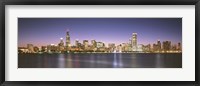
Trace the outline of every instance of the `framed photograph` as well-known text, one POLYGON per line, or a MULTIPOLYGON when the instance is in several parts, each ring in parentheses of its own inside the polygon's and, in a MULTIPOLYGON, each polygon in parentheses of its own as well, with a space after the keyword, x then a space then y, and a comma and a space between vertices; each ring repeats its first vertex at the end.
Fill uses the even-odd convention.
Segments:
POLYGON ((109 0, 98 0, 94 1, 86 0, 48 0, 35 1, 29 0, 9 0, 7 1, 1 1, 1 25, 0 29, 1 43, 1 61, 0 71, 1 73, 1 85, 6 86, 19 86, 23 85, 27 86, 38 85, 44 86, 53 85, 57 86, 64 85, 116 85, 120 86, 129 85, 134 85, 138 86, 145 85, 187 86, 199 85, 199 56, 198 52, 199 46, 199 39, 200 4, 199 0, 135 0, 131 1, 109 0), (71 82, 73 81, 85 81, 83 82, 71 82))

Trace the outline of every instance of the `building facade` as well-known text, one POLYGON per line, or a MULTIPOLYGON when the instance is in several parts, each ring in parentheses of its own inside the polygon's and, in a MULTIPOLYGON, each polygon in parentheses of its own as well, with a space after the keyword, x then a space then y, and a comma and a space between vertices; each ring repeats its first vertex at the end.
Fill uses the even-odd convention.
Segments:
POLYGON ((67 31, 66 34, 66 51, 69 51, 71 46, 70 39, 69 31, 67 31))
POLYGON ((137 33, 133 33, 132 36, 132 51, 137 51, 137 33))

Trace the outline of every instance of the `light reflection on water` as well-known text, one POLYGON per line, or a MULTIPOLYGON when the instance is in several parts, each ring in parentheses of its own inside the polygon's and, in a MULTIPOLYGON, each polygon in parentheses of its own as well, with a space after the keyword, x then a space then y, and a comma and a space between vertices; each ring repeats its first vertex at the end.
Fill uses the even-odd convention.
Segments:
POLYGON ((59 60, 58 63, 59 61, 58 67, 63 68, 65 68, 65 61, 66 63, 65 59, 64 54, 59 54, 58 57, 59 55, 58 60, 59 60))
POLYGON ((158 68, 162 68, 164 63, 165 62, 161 60, 163 60, 161 56, 161 54, 156 54, 156 67, 158 68))
POLYGON ((181 68, 182 66, 182 54, 152 54, 132 53, 99 53, 93 54, 95 53, 89 54, 74 54, 70 53, 72 54, 19 54, 18 67, 21 68, 181 68))

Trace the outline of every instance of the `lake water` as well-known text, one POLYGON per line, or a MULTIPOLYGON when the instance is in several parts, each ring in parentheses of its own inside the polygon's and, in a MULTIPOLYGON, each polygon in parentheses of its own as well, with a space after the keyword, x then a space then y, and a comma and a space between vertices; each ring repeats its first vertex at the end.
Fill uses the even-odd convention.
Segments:
POLYGON ((71 54, 19 54, 18 57, 18 68, 182 68, 182 53, 169 53, 165 54, 147 53, 78 53, 74 54, 70 53, 71 54))

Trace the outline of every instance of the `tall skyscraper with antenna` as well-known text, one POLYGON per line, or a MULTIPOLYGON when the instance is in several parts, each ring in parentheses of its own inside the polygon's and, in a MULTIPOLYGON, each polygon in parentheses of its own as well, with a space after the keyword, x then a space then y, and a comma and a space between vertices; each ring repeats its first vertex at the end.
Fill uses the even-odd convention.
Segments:
POLYGON ((67 29, 66 36, 66 50, 69 51, 71 46, 70 41, 69 29, 68 31, 67 29))

